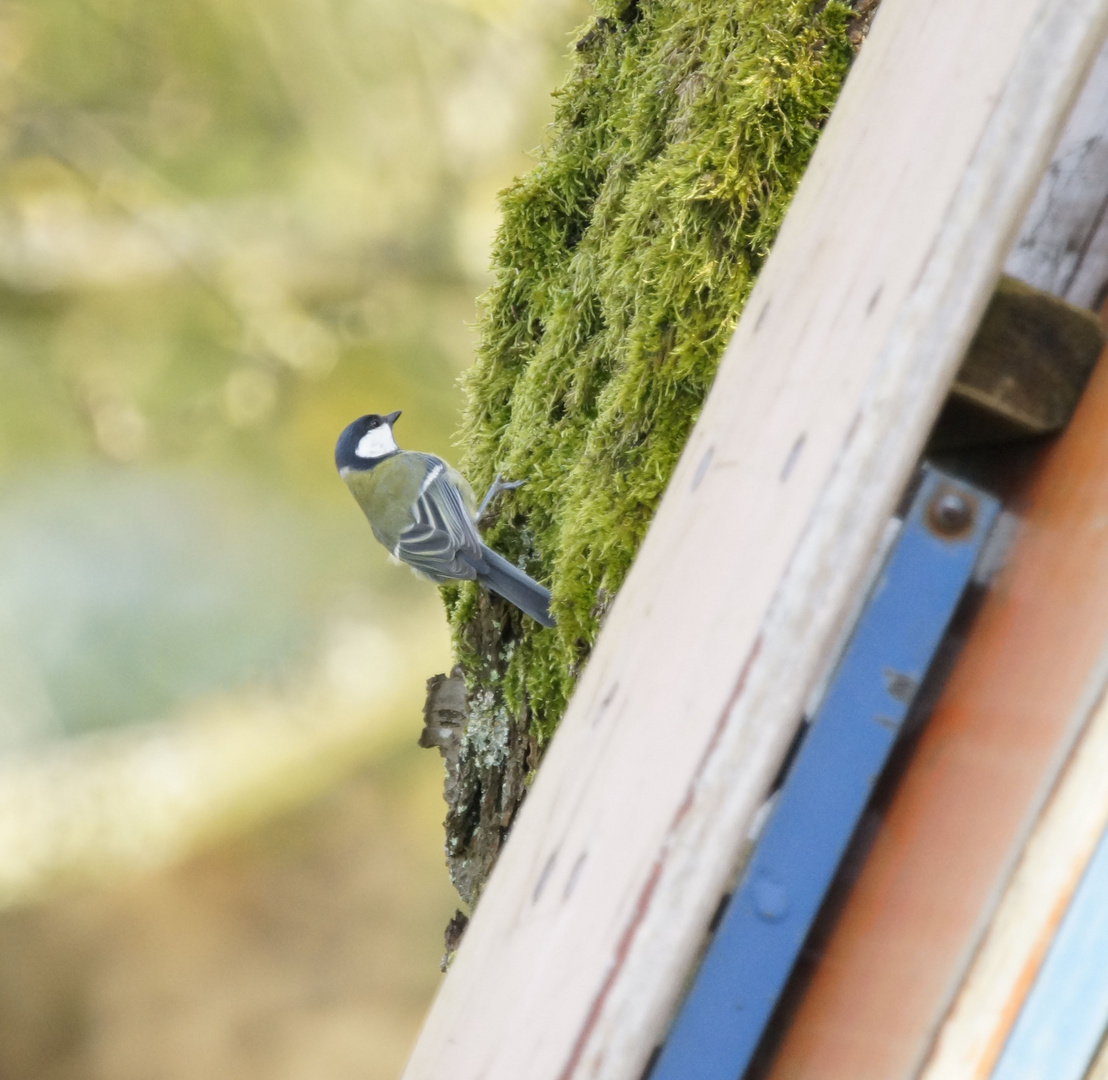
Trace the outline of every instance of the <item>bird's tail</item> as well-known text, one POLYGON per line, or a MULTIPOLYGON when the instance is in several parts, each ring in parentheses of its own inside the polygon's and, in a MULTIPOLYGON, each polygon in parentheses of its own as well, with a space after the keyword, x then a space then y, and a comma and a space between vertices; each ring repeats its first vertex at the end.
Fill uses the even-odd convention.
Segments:
POLYGON ((549 612, 551 593, 487 546, 482 544, 482 565, 475 566, 478 581, 504 598, 545 627, 553 627, 555 623, 549 612))

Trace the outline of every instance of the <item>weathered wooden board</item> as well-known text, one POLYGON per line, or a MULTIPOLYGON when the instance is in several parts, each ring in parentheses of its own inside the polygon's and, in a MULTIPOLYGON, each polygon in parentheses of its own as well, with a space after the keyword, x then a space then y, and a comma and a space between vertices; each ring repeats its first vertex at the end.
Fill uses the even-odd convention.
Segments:
MULTIPOLYGON (((962 695, 961 702, 940 703, 818 968, 787 1033, 772 1074, 775 1080, 896 1079, 916 1074, 976 948, 1041 794, 1052 781, 1079 713, 1083 679, 1094 678, 1108 595, 1108 578, 1101 573, 1108 551, 1096 543, 1108 506, 1108 488, 1098 482, 1107 466, 1108 374, 1097 373, 1075 420, 1052 453, 1022 511, 1028 515, 1022 543, 966 646, 949 689, 962 695)), ((1090 167, 1089 158, 1108 146, 1108 53, 1102 48, 1004 268, 1040 288, 1062 289, 1071 302, 1085 302, 1108 281, 1108 237, 1101 234, 1100 214, 1108 195, 1108 167, 1090 167)), ((974 1024, 1010 1024, 1026 986, 1013 984, 1006 1019, 981 1013, 974 1024)))
POLYGON ((1108 294, 1108 50, 1103 50, 1096 60, 1021 229, 1019 238, 1005 262, 1005 272, 1081 307, 1098 310, 1108 294))
POLYGON ((733 873, 743 837, 793 733, 805 698, 825 663, 885 522, 908 476, 990 294, 1065 114, 1108 25, 1108 0, 885 0, 732 341, 708 402, 404 1073, 408 1080, 565 1080, 588 1077, 637 1080, 672 1011, 713 910, 733 873))
MULTIPOLYGON (((1097 310, 1108 295, 1108 49, 1101 49, 1058 144, 1004 267, 1006 275, 1077 307, 1097 310)), ((1019 383, 1008 389, 988 373, 998 371, 996 362, 979 363, 973 349, 978 345, 993 354, 1007 346, 994 335, 981 342, 989 311, 958 376, 932 442, 937 447, 997 441, 1020 431, 1026 434, 1046 432, 1066 407, 1048 383, 1042 396, 1028 402, 1028 392, 1040 379, 1042 364, 1034 357, 1011 373, 1019 383), (1007 422, 994 420, 996 413, 1014 412, 1007 422), (971 404, 983 396, 986 416, 971 404), (1020 419, 1031 403, 1035 414, 1020 419)), ((1046 380, 1073 388, 1078 383, 1085 343, 1077 339, 1064 348, 1063 371, 1046 380)), ((1033 351, 1054 351, 1059 344, 1049 330, 1041 336, 1029 329, 1038 342, 1027 342, 1033 351)), ((1004 278, 997 295, 1003 294, 1004 278)))
POLYGON ((1007 275, 1001 279, 968 350, 929 441, 929 450, 974 446, 1059 432, 1069 420, 1108 336, 1097 315, 1007 275))

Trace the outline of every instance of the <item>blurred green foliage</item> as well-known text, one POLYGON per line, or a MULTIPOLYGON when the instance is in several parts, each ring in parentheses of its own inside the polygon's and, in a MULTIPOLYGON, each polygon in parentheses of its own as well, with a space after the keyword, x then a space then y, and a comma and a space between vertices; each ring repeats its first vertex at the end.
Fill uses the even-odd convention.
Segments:
POLYGON ((232 487, 195 474, 85 468, 44 472, 33 483, 9 484, 0 514, 0 595, 6 599, 7 619, 0 626, 0 714, 9 719, 0 739, 16 746, 25 736, 70 733, 143 721, 165 714, 177 701, 212 693, 247 676, 263 678, 301 643, 297 638, 304 610, 311 605, 311 537, 301 519, 278 500, 262 501, 241 483, 232 487), (265 535, 264 557, 259 558, 259 531, 265 535))
POLYGON ((155 717, 189 696, 281 672, 315 637, 331 611, 355 607, 385 625, 419 606, 429 591, 385 563, 330 463, 333 440, 345 423, 364 411, 403 408, 406 444, 448 455, 459 403, 455 376, 470 360, 473 298, 484 284, 495 191, 525 164, 520 149, 537 141, 577 8, 572 3, 446 0, 0 0, 0 559, 0 745, 155 717))

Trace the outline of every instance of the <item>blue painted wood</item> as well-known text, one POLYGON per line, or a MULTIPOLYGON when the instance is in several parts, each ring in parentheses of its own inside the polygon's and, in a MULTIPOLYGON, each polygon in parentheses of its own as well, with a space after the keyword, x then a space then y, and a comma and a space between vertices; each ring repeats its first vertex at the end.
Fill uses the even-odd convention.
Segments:
POLYGON ((773 810, 651 1074, 651 1080, 736 1080, 745 1072, 913 700, 963 592, 999 507, 993 497, 928 467, 898 537, 878 575, 837 668, 778 796, 773 810), (958 498, 975 509, 971 520, 958 531, 958 498))
POLYGON ((1108 834, 1102 837, 1061 922, 1051 946, 1005 1044, 992 1075, 992 1080, 1082 1080, 1091 1065, 1108 1026, 1108 834))

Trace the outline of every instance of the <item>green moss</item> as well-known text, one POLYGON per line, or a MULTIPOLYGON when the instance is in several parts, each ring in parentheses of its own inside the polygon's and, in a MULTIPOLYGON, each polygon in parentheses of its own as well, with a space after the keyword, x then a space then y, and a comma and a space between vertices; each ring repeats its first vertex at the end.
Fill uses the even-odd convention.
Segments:
POLYGON ((474 711, 506 709, 526 724, 540 749, 556 727, 610 599, 621 585, 716 372, 716 367, 851 62, 851 7, 836 0, 598 0, 596 18, 577 41, 577 60, 567 83, 558 91, 551 139, 537 166, 502 195, 503 221, 494 248, 495 283, 482 302, 478 359, 463 381, 469 400, 461 433, 462 468, 478 491, 498 472, 528 483, 503 501, 485 540, 551 586, 557 629, 544 630, 468 585, 443 589, 474 711))

